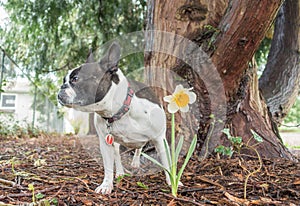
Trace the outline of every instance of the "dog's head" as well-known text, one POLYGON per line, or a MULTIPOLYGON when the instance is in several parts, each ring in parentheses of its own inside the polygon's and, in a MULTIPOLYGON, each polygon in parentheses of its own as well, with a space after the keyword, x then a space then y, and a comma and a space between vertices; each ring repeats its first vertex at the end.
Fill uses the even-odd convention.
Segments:
POLYGON ((61 105, 68 107, 73 107, 75 108, 82 107, 93 104, 102 100, 109 90, 112 84, 118 84, 120 80, 117 73, 118 68, 118 64, 120 57, 120 47, 118 43, 113 42, 106 53, 102 59, 98 62, 88 62, 72 70, 64 77, 63 84, 60 89, 58 93, 58 100, 61 105))

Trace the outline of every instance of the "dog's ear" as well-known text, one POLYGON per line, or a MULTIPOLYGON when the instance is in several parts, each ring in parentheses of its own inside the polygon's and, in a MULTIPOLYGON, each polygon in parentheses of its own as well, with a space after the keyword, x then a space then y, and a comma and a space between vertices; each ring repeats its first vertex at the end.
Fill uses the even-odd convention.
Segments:
POLYGON ((87 58, 86 63, 94 63, 95 62, 92 50, 90 47, 89 52, 87 58))
POLYGON ((120 59, 121 50, 120 46, 118 42, 113 42, 104 56, 100 61, 101 68, 102 67, 106 69, 112 69, 117 66, 120 59))

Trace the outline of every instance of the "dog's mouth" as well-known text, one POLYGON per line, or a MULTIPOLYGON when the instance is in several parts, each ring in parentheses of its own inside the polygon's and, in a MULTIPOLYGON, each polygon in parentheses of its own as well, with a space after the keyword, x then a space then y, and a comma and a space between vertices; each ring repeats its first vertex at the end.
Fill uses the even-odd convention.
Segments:
POLYGON ((72 106, 72 104, 67 103, 58 98, 58 100, 59 104, 65 107, 71 108, 72 106))
POLYGON ((70 101, 70 98, 66 95, 62 93, 64 92, 59 92, 57 97, 59 104, 60 104, 65 107, 71 108, 77 105, 81 105, 83 103, 79 102, 70 101))
POLYGON ((59 99, 58 100, 58 101, 62 106, 70 108, 75 108, 76 106, 81 105, 81 103, 77 103, 71 102, 73 103, 67 102, 65 102, 59 99))

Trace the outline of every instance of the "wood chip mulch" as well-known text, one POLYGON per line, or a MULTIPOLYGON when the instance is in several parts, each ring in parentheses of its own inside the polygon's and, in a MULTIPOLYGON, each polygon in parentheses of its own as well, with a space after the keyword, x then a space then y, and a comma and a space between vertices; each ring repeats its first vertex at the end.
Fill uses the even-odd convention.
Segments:
POLYGON ((33 184, 36 205, 160 205, 291 205, 300 205, 300 163, 293 162, 281 159, 275 160, 263 160, 263 167, 259 172, 249 177, 246 188, 246 200, 244 196, 245 177, 259 167, 258 159, 244 160, 240 158, 230 159, 208 159, 200 162, 195 155, 190 161, 182 177, 183 186, 179 190, 178 197, 174 198, 171 194, 170 189, 166 184, 163 172, 148 172, 142 167, 142 172, 116 179, 113 192, 109 195, 96 194, 94 190, 103 179, 103 168, 99 160, 90 154, 95 150, 86 147, 78 137, 53 135, 42 135, 38 138, 25 138, 21 139, 11 138, 0 138, 0 205, 33 205, 32 191, 28 189, 28 184, 33 184))

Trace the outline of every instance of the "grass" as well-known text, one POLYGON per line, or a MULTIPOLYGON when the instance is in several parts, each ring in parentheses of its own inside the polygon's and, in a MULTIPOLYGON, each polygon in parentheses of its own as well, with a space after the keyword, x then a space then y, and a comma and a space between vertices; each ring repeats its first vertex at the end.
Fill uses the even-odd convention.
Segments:
POLYGON ((290 145, 286 143, 284 144, 287 148, 292 149, 300 149, 300 145, 290 145))
POLYGON ((300 136, 300 128, 290 127, 285 127, 283 126, 279 128, 279 132, 284 133, 299 133, 300 136))

